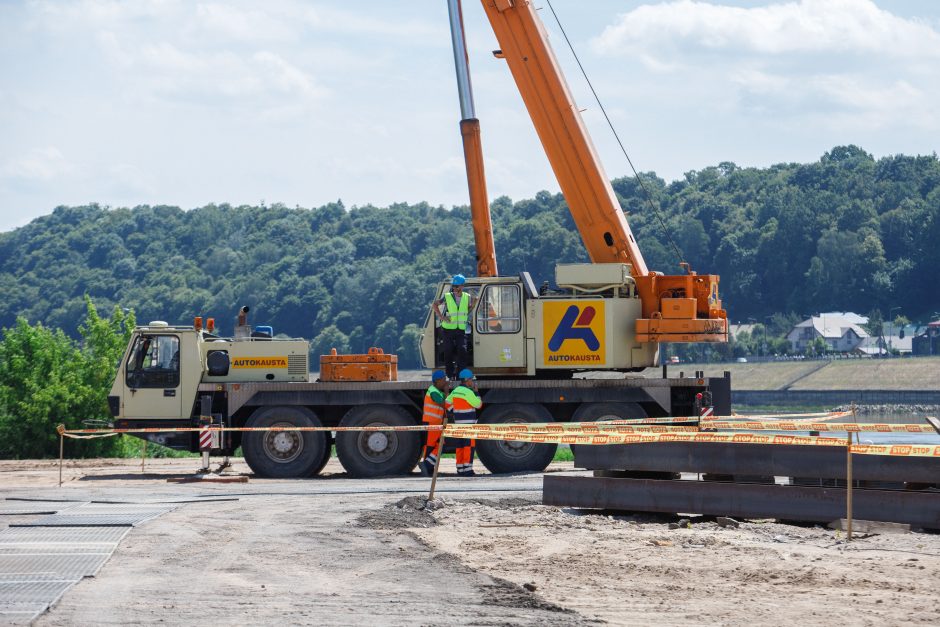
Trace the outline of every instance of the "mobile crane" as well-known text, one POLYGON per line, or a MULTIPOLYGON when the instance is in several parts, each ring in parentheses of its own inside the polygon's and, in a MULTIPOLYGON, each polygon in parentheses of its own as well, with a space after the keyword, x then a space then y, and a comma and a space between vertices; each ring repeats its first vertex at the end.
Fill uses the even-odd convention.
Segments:
MULTIPOLYGON (((481 0, 501 49, 494 54, 507 62, 593 263, 556 266, 557 292, 541 293, 527 272, 517 277, 499 277, 487 201, 479 122, 475 119, 459 0, 448 0, 462 114, 461 126, 468 177, 479 275, 466 281, 479 296, 475 310, 470 312, 473 368, 482 377, 483 423, 577 421, 694 414, 696 395, 709 390, 717 413, 730 413, 730 379, 696 377, 660 378, 572 378, 579 371, 634 371, 658 364, 659 342, 727 341, 727 322, 717 291, 717 275, 666 276, 648 270, 588 135, 532 3, 527 0, 481 0)), ((215 424, 234 427, 305 426, 403 426, 419 424, 425 381, 375 380, 373 368, 362 381, 323 376, 311 382, 306 340, 274 338, 273 329, 249 326, 245 307, 231 339, 218 336, 211 325, 172 326, 160 321, 135 328, 107 400, 118 428, 193 427, 207 412, 215 424)), ((247 462, 260 476, 295 477, 315 475, 325 466, 334 444, 341 463, 351 476, 368 477, 412 472, 419 457, 421 435, 406 431, 330 432, 224 432, 212 450, 227 456, 241 446, 247 462)), ((479 443, 478 454, 485 467, 494 472, 543 470, 554 456, 556 445, 490 441, 479 443)), ((143 433, 141 437, 173 448, 198 451, 198 436, 185 432, 143 433)), ((429 312, 421 341, 421 354, 426 366, 435 365, 437 334, 434 318, 429 312)), ((438 298, 450 286, 445 281, 437 287, 438 298)))
MULTIPOLYGON (((479 123, 476 119, 459 0, 448 0, 455 64, 462 117, 461 126, 469 185, 479 277, 469 279, 465 289, 479 295, 472 330, 472 361, 475 372, 484 376, 564 376, 577 369, 602 370, 639 370, 657 364, 659 342, 727 342, 727 320, 718 295, 718 276, 692 273, 670 277, 648 269, 588 133, 532 2, 525 0, 482 0, 483 7, 501 48, 493 54, 507 63, 593 264, 557 265, 555 279, 562 293, 536 295, 530 277, 498 277, 482 161, 479 123)), ((422 343, 422 356, 427 365, 435 364, 438 340, 434 316, 427 316, 422 343)), ((446 283, 438 287, 439 296, 450 288, 446 283)))

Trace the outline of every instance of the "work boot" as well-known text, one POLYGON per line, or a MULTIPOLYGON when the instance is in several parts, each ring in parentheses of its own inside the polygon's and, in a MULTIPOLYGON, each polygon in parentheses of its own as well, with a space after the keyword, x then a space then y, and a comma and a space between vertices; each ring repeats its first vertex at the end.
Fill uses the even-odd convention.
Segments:
POLYGON ((470 470, 462 471, 458 471, 457 475, 464 477, 472 477, 476 476, 476 474, 471 468, 470 470))
POLYGON ((430 477, 433 475, 434 465, 427 460, 424 460, 419 463, 419 468, 420 472, 423 477, 430 477))

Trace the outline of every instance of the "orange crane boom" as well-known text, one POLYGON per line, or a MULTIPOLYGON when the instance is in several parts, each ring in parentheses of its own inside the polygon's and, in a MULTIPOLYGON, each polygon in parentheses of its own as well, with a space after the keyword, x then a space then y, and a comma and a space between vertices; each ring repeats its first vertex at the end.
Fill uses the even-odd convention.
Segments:
POLYGON ((485 176, 480 125, 475 113, 463 25, 462 13, 460 0, 448 0, 448 7, 457 82, 462 118, 460 124, 468 183, 472 221, 477 259, 477 276, 484 277, 498 276, 495 249, 485 176))
POLYGON ((668 276, 649 271, 599 158, 550 45, 533 3, 528 0, 481 0, 501 49, 493 54, 506 61, 591 259, 595 263, 629 263, 642 303, 642 318, 636 320, 637 340, 643 342, 727 342, 727 320, 718 295, 719 276, 695 274, 668 276))

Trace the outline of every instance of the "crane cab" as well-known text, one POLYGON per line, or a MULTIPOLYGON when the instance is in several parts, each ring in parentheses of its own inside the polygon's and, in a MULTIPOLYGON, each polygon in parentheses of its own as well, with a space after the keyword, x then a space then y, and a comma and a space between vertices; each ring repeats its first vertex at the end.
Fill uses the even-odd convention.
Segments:
MULTIPOLYGON (((600 370, 637 370, 658 364, 658 348, 657 344, 637 342, 635 321, 642 316, 642 306, 628 264, 610 263, 606 264, 559 264, 556 268, 557 290, 537 289, 529 273, 522 273, 517 277, 476 277, 467 279, 464 290, 475 297, 466 331, 468 352, 472 369, 478 376, 532 376, 540 373, 556 377, 575 371, 600 370)), ((444 367, 440 349, 442 341, 439 323, 429 312, 421 341, 421 356, 425 367, 444 367)), ((437 287, 434 303, 438 302, 451 287, 449 282, 443 282, 437 287)))

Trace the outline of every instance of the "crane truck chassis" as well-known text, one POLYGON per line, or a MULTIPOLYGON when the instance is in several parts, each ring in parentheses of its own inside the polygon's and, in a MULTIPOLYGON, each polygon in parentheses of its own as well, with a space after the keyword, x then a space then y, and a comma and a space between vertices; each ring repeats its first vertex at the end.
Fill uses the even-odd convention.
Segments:
MULTIPOLYGON (((592 263, 556 266, 556 290, 537 290, 527 272, 515 277, 498 276, 483 168, 479 121, 475 118, 460 0, 448 0, 477 260, 478 276, 468 279, 466 288, 479 296, 466 328, 473 369, 485 377, 480 385, 484 407, 478 419, 483 423, 578 421, 693 415, 696 394, 710 391, 716 413, 730 414, 730 378, 629 378, 622 373, 643 370, 660 362, 660 342, 727 342, 727 314, 718 295, 718 276, 696 274, 683 262, 685 274, 672 276, 649 270, 597 154, 532 3, 527 0, 481 0, 500 47, 493 55, 509 67, 592 263), (589 378, 592 372, 603 372, 606 378, 589 378)), ((186 327, 157 322, 135 329, 108 398, 117 428, 195 427, 207 405, 214 423, 226 427, 388 427, 419 424, 426 382, 370 381, 310 381, 308 342, 297 339, 274 339, 272 330, 251 329, 243 317, 231 338, 222 338, 196 324, 186 327)), ((327 464, 334 443, 340 462, 351 476, 368 477, 411 472, 418 461, 422 433, 414 431, 280 431, 224 432, 216 450, 229 455, 240 446, 250 467, 260 476, 299 477, 316 475, 327 464)), ((554 458, 555 445, 500 441, 479 442, 478 457, 491 472, 541 471, 554 458)), ((440 332, 430 312, 423 327, 420 351, 424 366, 439 366, 440 332)), ((144 434, 148 440, 183 450, 197 451, 197 437, 193 433, 144 434)), ((450 287, 445 281, 437 286, 437 299, 450 287)))
MULTIPOLYGON (((162 321, 135 327, 108 398, 116 429, 199 427, 203 401, 208 396, 213 424, 224 427, 372 427, 421 425, 421 409, 428 381, 325 382, 311 379, 308 367, 309 346, 306 340, 273 338, 269 329, 260 332, 246 323, 235 326, 235 337, 223 338, 200 326, 172 326, 162 321)), ((694 415, 696 394, 711 391, 716 414, 730 414, 730 378, 667 377, 664 369, 662 378, 496 378, 480 380, 480 392, 484 405, 479 421, 484 424, 567 421, 590 421, 647 417, 694 415)), ((318 474, 329 460, 333 446, 344 469, 352 477, 373 477, 411 473, 417 464, 425 433, 418 431, 309 432, 224 432, 213 453, 231 455, 240 447, 249 466, 259 476, 283 478, 306 477, 318 474)), ((554 457, 556 445, 505 441, 480 441, 477 450, 481 462, 492 473, 543 471, 554 457)), ((193 432, 143 433, 136 437, 179 450, 198 452, 198 434, 193 432)))

